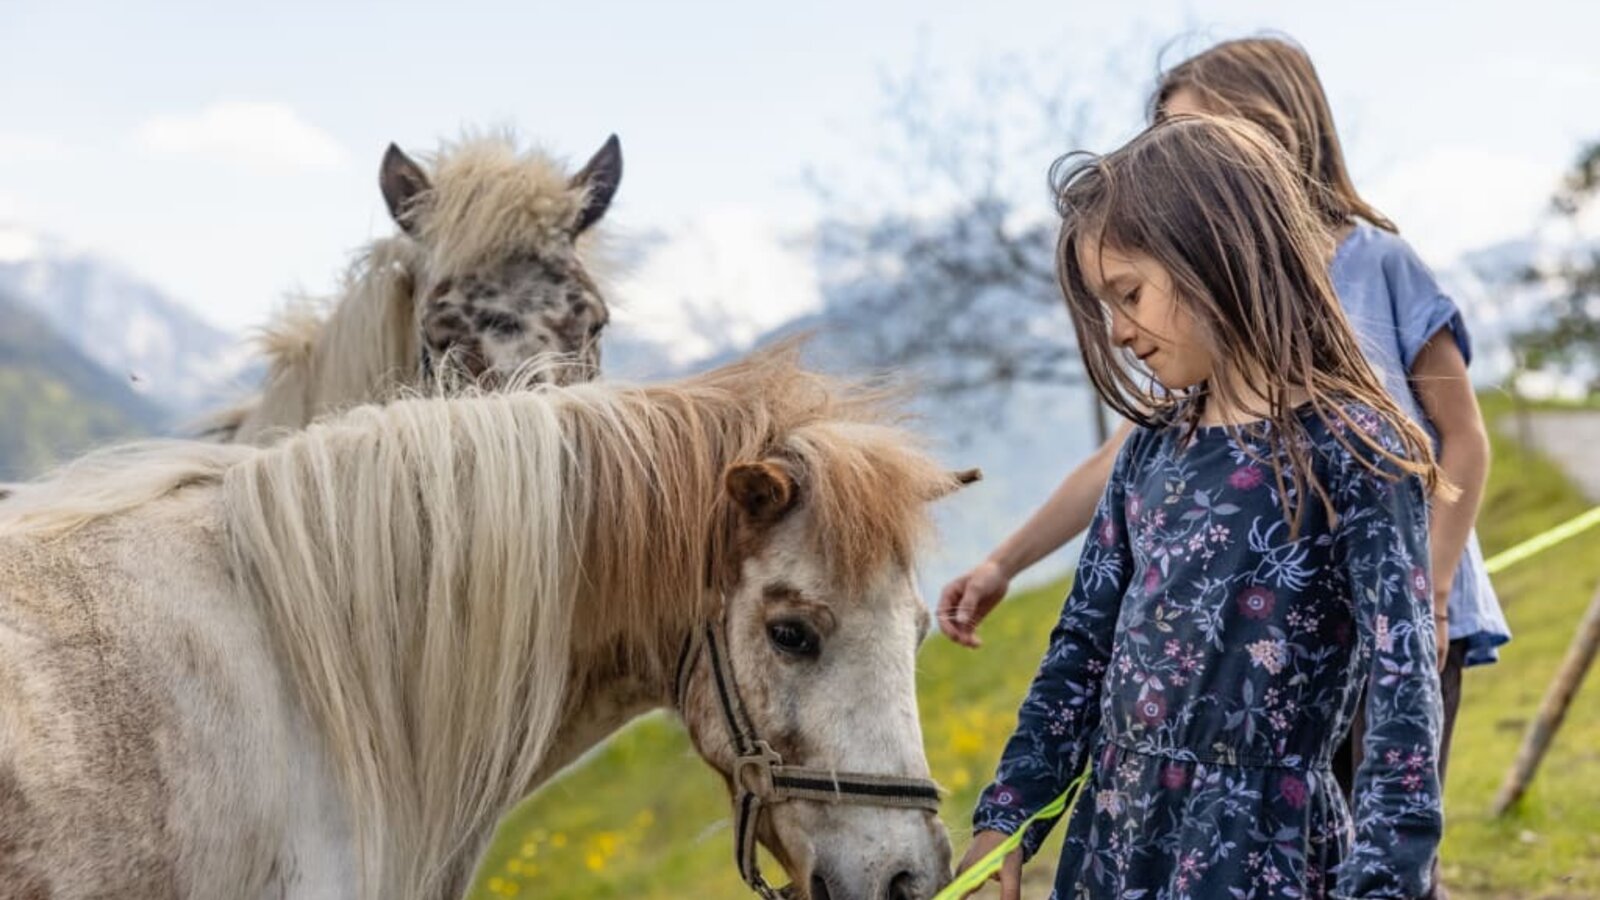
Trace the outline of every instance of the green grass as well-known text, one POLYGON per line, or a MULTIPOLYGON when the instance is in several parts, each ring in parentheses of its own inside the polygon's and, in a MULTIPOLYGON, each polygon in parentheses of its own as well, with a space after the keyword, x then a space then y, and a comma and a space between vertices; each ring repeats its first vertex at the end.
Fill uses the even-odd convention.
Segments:
MULTIPOLYGON (((1463 897, 1589 898, 1600 896, 1600 682, 1600 674, 1590 671, 1587 686, 1579 691, 1526 798, 1503 819, 1492 819, 1488 809, 1522 740, 1523 728, 1536 712, 1544 692, 1564 656, 1574 630, 1600 583, 1600 530, 1593 530, 1499 575, 1495 582, 1515 635, 1496 666, 1468 671, 1456 733, 1446 800, 1448 823, 1443 855, 1447 885, 1463 897)), ((1478 529, 1487 553, 1493 553, 1579 513, 1589 506, 1553 465, 1496 434, 1494 466, 1478 529)), ((1510 411, 1508 400, 1485 397, 1485 413, 1497 421, 1510 411)))
MULTIPOLYGON (((1524 401, 1524 405, 1531 410, 1570 411, 1585 411, 1600 410, 1600 394, 1591 394, 1581 399, 1551 398, 1524 401)), ((1511 399, 1509 391, 1504 388, 1492 388, 1479 395, 1486 408, 1492 406, 1507 410, 1511 409, 1511 399)))
MULTIPOLYGON (((1487 810, 1575 627, 1600 578, 1600 529, 1509 571, 1496 581, 1517 636, 1497 666, 1468 671, 1447 794, 1448 832, 1444 850, 1446 881, 1460 898, 1574 898, 1600 895, 1600 684, 1580 693, 1528 796, 1510 816, 1495 821, 1487 810)), ((729 804, 721 780, 694 756, 679 725, 663 716, 650 716, 626 730, 508 816, 480 874, 479 895, 561 898, 742 898, 750 895, 735 875, 728 824, 729 804)), ((919 693, 929 760, 936 778, 951 790, 942 812, 961 853, 972 803, 990 774, 1059 608, 1062 584, 1009 598, 984 627, 985 649, 975 654, 931 638, 919 657, 919 693)), ((1496 437, 1496 461, 1479 530, 1488 554, 1581 512, 1587 505, 1553 466, 1496 437)), ((1057 850, 1050 846, 1028 867, 1026 896, 1043 896, 1057 850)), ((1498 419, 1509 405, 1500 397, 1485 398, 1486 412, 1498 419)))

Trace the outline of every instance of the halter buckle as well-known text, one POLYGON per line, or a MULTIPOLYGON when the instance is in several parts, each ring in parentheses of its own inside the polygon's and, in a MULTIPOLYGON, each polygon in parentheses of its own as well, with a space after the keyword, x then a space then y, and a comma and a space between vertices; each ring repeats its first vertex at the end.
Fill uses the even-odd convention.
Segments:
POLYGON ((780 799, 773 778, 773 768, 782 765, 782 757, 765 741, 753 740, 751 752, 736 757, 732 767, 732 779, 740 791, 751 794, 766 803, 780 799))

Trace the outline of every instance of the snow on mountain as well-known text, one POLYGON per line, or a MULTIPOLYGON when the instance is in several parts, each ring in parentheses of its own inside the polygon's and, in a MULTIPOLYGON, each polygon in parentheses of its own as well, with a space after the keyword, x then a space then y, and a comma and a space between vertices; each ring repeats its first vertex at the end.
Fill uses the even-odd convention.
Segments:
POLYGON ((59 240, 16 226, 0 226, 0 288, 39 312, 69 342, 108 371, 127 380, 131 387, 149 400, 173 412, 175 419, 190 417, 238 389, 234 382, 250 361, 251 349, 236 337, 215 328, 152 285, 111 262, 59 240))
MULTIPOLYGON (((789 240, 751 211, 722 210, 688 223, 670 233, 648 233, 628 241, 621 254, 626 271, 607 291, 613 310, 613 325, 606 336, 604 364, 609 375, 637 380, 668 376, 699 360, 749 347, 760 335, 820 304, 805 242, 789 240)), ((117 265, 66 242, 13 225, 0 225, 0 287, 37 311, 74 346, 150 400, 172 411, 176 422, 188 419, 248 390, 261 376, 250 342, 217 329, 155 287, 117 265)))
MULTIPOLYGON (((818 303, 804 247, 790 244, 749 215, 730 210, 692 223, 669 236, 655 232, 629 241, 621 254, 627 271, 607 292, 615 313, 604 347, 604 366, 609 375, 636 380, 664 377, 699 359, 748 346, 759 334, 818 303)), ((249 341, 217 329, 156 287, 95 254, 20 226, 0 224, 0 289, 37 311, 73 346, 182 422, 247 391, 260 379, 260 367, 249 341)))
POLYGON ((683 367, 732 351, 746 349, 765 333, 820 307, 821 301, 808 240, 788 234, 754 210, 724 208, 682 224, 668 232, 657 231, 638 239, 637 263, 617 281, 609 296, 614 321, 607 338, 649 344, 661 349, 672 366, 683 367))

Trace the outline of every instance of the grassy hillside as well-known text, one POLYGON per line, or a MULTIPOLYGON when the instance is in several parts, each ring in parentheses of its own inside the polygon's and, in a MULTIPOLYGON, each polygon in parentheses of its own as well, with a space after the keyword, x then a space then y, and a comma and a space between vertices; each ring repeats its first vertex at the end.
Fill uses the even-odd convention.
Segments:
MULTIPOLYGON (((1486 809, 1600 576, 1599 529, 1500 577, 1498 584, 1517 635, 1498 666, 1469 672, 1446 802, 1450 821, 1444 853, 1448 882, 1458 897, 1579 898, 1600 894, 1600 684, 1580 695, 1526 802, 1505 820, 1490 820, 1486 809)), ((640 721, 516 810, 507 820, 479 877, 480 895, 561 898, 741 898, 749 895, 734 873, 726 794, 719 780, 694 756, 677 724, 659 715, 640 721)), ((967 838, 967 818, 976 793, 986 783, 1059 607, 1062 585, 1010 598, 985 626, 986 648, 973 654, 938 638, 931 639, 920 655, 920 704, 934 777, 951 790, 943 810, 959 852, 967 838)), ((1480 533, 1491 553, 1581 511, 1586 505, 1554 468, 1497 438, 1495 468, 1480 533)), ((1056 851, 1052 845, 1029 868, 1026 896, 1045 896, 1056 851)), ((1490 410, 1498 416, 1502 404, 1490 399, 1490 410)))
POLYGON ((131 390, 122 380, 104 371, 54 332, 43 319, 23 305, 0 294, 0 402, 0 481, 34 476, 53 463, 114 439, 149 433, 161 426, 165 414, 131 390))
MULTIPOLYGON (((1560 665, 1579 620, 1600 583, 1600 530, 1593 530, 1499 575, 1495 582, 1515 635, 1496 667, 1468 670, 1447 792, 1447 836, 1443 851, 1446 880, 1458 896, 1505 898, 1591 898, 1600 896, 1600 672, 1591 671, 1525 800, 1504 819, 1493 820, 1487 811, 1521 742, 1524 727, 1536 712, 1546 687, 1560 665)), ((1486 551, 1492 553, 1583 511, 1589 506, 1553 465, 1496 435, 1494 468, 1478 529, 1486 551)), ((1499 398, 1486 398, 1485 409, 1492 419, 1502 419, 1510 406, 1499 398)))

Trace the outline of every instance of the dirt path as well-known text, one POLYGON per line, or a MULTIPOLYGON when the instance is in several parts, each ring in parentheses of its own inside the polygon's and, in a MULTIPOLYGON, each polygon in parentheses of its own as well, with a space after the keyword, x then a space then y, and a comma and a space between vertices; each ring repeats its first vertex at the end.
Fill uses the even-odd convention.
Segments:
MULTIPOLYGON (((1600 503, 1600 412, 1588 411, 1542 412, 1530 414, 1528 424, 1529 436, 1536 447, 1560 466, 1588 498, 1600 503)), ((1507 430, 1516 428, 1514 417, 1506 417, 1507 430)))

